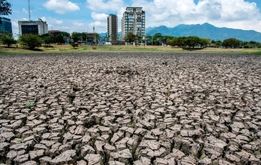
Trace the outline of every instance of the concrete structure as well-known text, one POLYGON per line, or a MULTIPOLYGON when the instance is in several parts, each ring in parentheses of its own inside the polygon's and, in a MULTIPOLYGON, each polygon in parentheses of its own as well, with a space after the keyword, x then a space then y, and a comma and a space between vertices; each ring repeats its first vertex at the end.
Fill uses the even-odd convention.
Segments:
POLYGON ((86 44, 90 45, 94 45, 98 44, 99 37, 98 33, 92 32, 94 33, 85 33, 86 35, 86 44))
POLYGON ((44 20, 43 22, 40 18, 38 21, 18 21, 19 29, 19 33, 20 35, 29 34, 36 34, 40 35, 48 33, 48 25, 44 20))
POLYGON ((122 40, 125 40, 125 36, 129 33, 134 33, 132 34, 142 37, 146 36, 145 35, 145 11, 141 9, 143 8, 141 7, 127 7, 126 10, 123 15, 122 20, 122 40))
POLYGON ((12 34, 12 27, 11 20, 9 19, 4 17, 0 17, 0 33, 8 33, 12 34))
POLYGON ((112 14, 110 14, 107 18, 107 31, 108 41, 112 43, 110 44, 115 44, 117 43, 118 29, 118 23, 117 16, 112 14))

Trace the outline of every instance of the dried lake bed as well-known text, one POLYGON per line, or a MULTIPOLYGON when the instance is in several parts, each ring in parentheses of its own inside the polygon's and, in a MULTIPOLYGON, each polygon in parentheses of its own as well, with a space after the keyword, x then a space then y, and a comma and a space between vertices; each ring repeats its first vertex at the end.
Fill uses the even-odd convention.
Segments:
POLYGON ((0 164, 15 164, 34 165, 38 164, 121 165, 171 165, 180 164, 184 165, 195 164, 261 164, 261 56, 205 54, 129 53, 97 53, 54 55, 18 55, 0 56, 0 164))

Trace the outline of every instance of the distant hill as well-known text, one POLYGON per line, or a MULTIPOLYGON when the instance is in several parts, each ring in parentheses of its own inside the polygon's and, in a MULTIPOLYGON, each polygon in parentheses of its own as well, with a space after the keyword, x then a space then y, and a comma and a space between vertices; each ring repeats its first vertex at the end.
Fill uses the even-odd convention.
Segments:
POLYGON ((219 28, 207 23, 203 24, 187 25, 182 24, 172 28, 164 26, 161 26, 147 29, 147 35, 153 35, 157 33, 161 33, 162 35, 183 36, 195 36, 212 39, 215 40, 223 40, 229 38, 236 38, 245 41, 256 41, 261 42, 261 33, 251 30, 246 30, 227 28, 219 28))

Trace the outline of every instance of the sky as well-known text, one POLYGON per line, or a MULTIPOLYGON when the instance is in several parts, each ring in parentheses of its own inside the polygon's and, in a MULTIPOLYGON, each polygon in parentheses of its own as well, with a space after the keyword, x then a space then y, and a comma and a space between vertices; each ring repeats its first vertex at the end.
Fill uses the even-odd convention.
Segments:
MULTIPOLYGON (((127 6, 135 6, 143 7, 146 13, 146 27, 154 27, 164 25, 169 27, 173 27, 182 24, 197 24, 210 23, 218 27, 225 27, 249 30, 253 30, 261 32, 261 0, 31 0, 31 19, 34 20, 40 18, 48 22, 49 30, 58 30, 70 32, 92 32, 94 26, 96 32, 106 32, 107 23, 106 20, 108 14, 118 14, 119 28, 120 31, 120 21, 123 13, 127 6)), ((28 20, 28 0, 7 0, 12 4, 13 14, 7 17, 12 19, 13 32, 16 36, 18 33, 18 20, 28 20)))

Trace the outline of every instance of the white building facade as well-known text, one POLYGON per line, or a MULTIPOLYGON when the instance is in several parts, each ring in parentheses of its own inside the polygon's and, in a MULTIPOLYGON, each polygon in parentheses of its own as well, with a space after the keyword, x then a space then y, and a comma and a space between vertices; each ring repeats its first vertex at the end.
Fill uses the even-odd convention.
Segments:
POLYGON ((123 15, 122 20, 122 40, 124 41, 128 33, 132 33, 137 36, 142 37, 146 36, 145 35, 145 11, 141 9, 143 8, 141 7, 127 7, 126 10, 123 15))
POLYGON ((43 21, 40 19, 36 21, 18 21, 19 30, 19 34, 21 35, 28 34, 33 34, 42 35, 48 33, 48 26, 47 22, 43 21))

